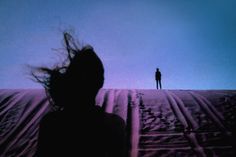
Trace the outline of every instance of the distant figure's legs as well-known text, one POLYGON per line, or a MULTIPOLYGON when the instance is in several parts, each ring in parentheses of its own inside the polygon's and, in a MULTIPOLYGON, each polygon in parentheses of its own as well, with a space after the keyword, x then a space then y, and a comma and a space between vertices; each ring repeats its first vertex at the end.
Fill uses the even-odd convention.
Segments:
POLYGON ((159 80, 160 89, 162 89, 162 87, 161 80, 159 80))
POLYGON ((161 80, 156 80, 156 87, 158 91, 159 88, 160 87, 161 90, 162 88, 161 80), (159 86, 159 87, 158 87, 158 86, 159 86))

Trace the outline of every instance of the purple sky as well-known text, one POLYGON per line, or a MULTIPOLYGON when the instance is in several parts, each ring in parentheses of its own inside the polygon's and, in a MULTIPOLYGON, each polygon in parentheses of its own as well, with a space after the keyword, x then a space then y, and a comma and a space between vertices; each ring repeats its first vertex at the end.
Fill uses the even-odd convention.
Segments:
POLYGON ((155 88, 155 84, 154 75, 156 67, 159 67, 163 76, 163 88, 172 89, 236 89, 236 8, 236 1, 232 0, 187 0, 172 1, 168 0, 149 0, 145 1, 141 0, 118 1, 104 0, 100 1, 94 0, 62 0, 58 1, 42 0, 0 0, 0 7, 0 88, 37 88, 42 87, 28 79, 27 70, 24 66, 25 64, 38 65, 50 65, 57 62, 58 58, 56 54, 52 49, 62 48, 62 30, 70 28, 74 29, 76 35, 81 42, 85 44, 91 44, 103 61, 105 68, 105 88, 155 88))

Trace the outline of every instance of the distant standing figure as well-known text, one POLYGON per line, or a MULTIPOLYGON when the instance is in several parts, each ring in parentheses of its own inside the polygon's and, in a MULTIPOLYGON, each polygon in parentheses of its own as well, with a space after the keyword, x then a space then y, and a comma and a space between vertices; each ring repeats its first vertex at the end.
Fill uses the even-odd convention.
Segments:
POLYGON ((160 89, 162 89, 161 80, 161 71, 160 73, 159 68, 157 68, 155 73, 156 87, 158 90, 158 83, 160 87, 160 89))

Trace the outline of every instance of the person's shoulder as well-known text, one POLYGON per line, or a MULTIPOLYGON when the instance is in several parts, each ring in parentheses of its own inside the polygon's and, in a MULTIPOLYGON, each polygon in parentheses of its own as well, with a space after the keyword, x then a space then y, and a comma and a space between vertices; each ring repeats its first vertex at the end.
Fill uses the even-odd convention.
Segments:
POLYGON ((115 114, 111 113, 107 113, 106 116, 108 124, 113 128, 117 128, 124 129, 125 127, 125 121, 119 116, 115 114))
POLYGON ((61 113, 57 111, 53 111, 51 112, 50 112, 44 116, 43 120, 53 120, 58 119, 61 115, 61 113))
POLYGON ((105 112, 104 111, 101 107, 96 106, 97 111, 100 113, 102 113, 103 117, 102 115, 105 124, 109 127, 121 128, 125 128, 125 123, 124 119, 117 115, 113 113, 109 113, 105 112))
POLYGON ((121 117, 113 113, 108 113, 107 116, 112 120, 116 122, 122 122, 123 124, 124 121, 121 117))
POLYGON ((48 127, 52 125, 53 124, 57 124, 55 123, 61 119, 61 113, 57 111, 53 111, 55 112, 50 112, 45 115, 40 122, 40 125, 46 127, 48 127))

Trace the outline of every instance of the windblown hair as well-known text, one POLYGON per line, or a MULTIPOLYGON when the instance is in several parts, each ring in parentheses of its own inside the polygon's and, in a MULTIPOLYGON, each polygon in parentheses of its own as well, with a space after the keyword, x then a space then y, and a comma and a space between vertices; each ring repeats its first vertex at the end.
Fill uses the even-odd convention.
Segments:
POLYGON ((64 43, 65 49, 67 56, 61 64, 56 66, 52 68, 44 67, 40 67, 32 68, 31 73, 35 81, 41 83, 44 87, 51 101, 50 102, 55 106, 63 107, 67 100, 62 100, 61 98, 65 97, 65 99, 70 96, 74 89, 82 91, 83 90, 90 91, 93 97, 95 97, 99 89, 103 86, 104 78, 104 68, 101 60, 96 54, 91 46, 85 46, 80 48, 80 46, 75 40, 68 32, 64 32, 64 43))

